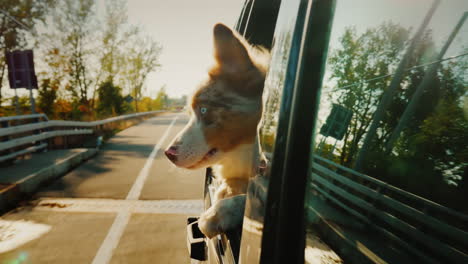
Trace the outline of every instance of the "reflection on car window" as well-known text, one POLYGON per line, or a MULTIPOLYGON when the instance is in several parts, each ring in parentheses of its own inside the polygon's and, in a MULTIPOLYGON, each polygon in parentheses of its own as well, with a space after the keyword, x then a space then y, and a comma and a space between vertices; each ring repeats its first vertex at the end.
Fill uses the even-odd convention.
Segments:
MULTIPOLYGON (((308 222, 316 224, 326 218, 327 223, 344 232, 351 229, 356 233, 353 239, 365 239, 360 236, 364 227, 369 226, 405 241, 413 249, 408 249, 409 259, 402 257, 396 263, 415 263, 413 256, 419 258, 428 255, 430 259, 442 259, 457 260, 468 252, 462 243, 457 242, 456 231, 467 232, 468 207, 467 200, 468 186, 468 22, 463 24, 463 16, 468 10, 468 2, 462 0, 441 1, 416 45, 411 49, 411 43, 421 23, 431 7, 433 1, 385 1, 359 0, 355 1, 337 1, 334 25, 332 33, 315 139, 314 156, 310 166, 310 187, 308 191, 308 222), (434 220, 447 225, 447 229, 454 231, 454 236, 437 233, 430 222, 434 220), (443 250, 427 253, 435 244, 429 241, 437 241, 450 246, 443 250), (411 233, 413 226, 421 227, 428 234, 411 233), (405 57, 401 79, 395 76, 405 57), (393 94, 385 96, 393 87, 393 94), (445 45, 448 49, 441 53, 445 45), (420 244, 413 242, 420 239, 420 244)), ((378 238, 366 236, 370 240, 378 238)))

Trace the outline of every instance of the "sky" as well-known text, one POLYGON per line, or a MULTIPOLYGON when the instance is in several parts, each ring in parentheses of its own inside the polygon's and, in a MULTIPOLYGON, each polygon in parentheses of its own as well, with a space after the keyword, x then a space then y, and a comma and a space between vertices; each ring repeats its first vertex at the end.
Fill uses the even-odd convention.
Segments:
MULTIPOLYGON (((166 85, 167 93, 172 97, 178 97, 185 94, 191 94, 199 82, 206 74, 206 69, 210 64, 212 56, 212 28, 214 24, 221 22, 233 27, 240 13, 244 0, 128 0, 129 23, 142 26, 144 31, 162 44, 163 50, 160 60, 162 66, 158 71, 149 75, 146 85, 146 95, 154 96, 161 86, 166 85)), ((342 29, 346 26, 353 25, 360 30, 391 20, 406 27, 417 28, 434 0, 338 0, 334 23, 334 27, 342 29)), ((445 39, 464 11, 468 11, 468 0, 443 0, 435 14, 429 27, 434 30, 434 39, 441 44, 445 39)), ((332 36, 331 42, 332 46, 336 46, 341 30, 336 30, 332 36)), ((458 36, 468 35, 468 24, 467 22, 458 36)), ((447 52, 447 56, 457 55, 457 49, 451 49, 447 52)), ((452 46, 461 46, 460 36, 452 46)))
MULTIPOLYGON (((164 85, 169 96, 175 98, 191 94, 197 85, 206 74, 208 68, 212 62, 212 30, 214 25, 220 22, 233 27, 241 11, 244 0, 127 0, 129 24, 141 26, 142 31, 161 44, 163 48, 159 62, 162 66, 156 71, 149 74, 146 81, 144 95, 155 98, 158 91, 164 85)), ((97 0, 98 14, 103 14, 103 0, 97 0)), ((18 89, 18 96, 27 95, 28 91, 24 89, 18 89)), ((4 93, 8 96, 12 96, 13 92, 9 89, 5 89, 4 93)), ((37 91, 33 92, 37 97, 37 91)))
MULTIPOLYGON (((365 29, 375 26, 387 21, 391 21, 406 27, 412 27, 414 32, 420 25, 434 0, 338 0, 335 13, 334 28, 341 29, 347 26, 355 26, 360 33, 365 29)), ((446 40, 451 31, 464 12, 468 12, 468 0, 442 0, 436 10, 427 28, 433 30, 433 36, 437 45, 446 40)), ((449 52, 458 49, 461 44, 462 38, 465 45, 468 44, 467 40, 468 32, 468 22, 467 20, 457 36, 452 48, 449 52)), ((332 35, 332 46, 342 31, 337 31, 335 35, 332 35)))
MULTIPOLYGON (((412 29, 412 35, 418 29, 434 0, 338 0, 335 12, 335 16, 331 35, 329 53, 339 47, 339 40, 346 28, 352 26, 356 28, 358 34, 363 33, 366 29, 377 26, 385 22, 391 21, 404 27, 412 29)), ((468 12, 468 0, 442 0, 429 23, 427 29, 432 30, 433 37, 436 47, 436 52, 438 52, 447 39, 449 35, 462 16, 464 12, 468 12)), ((459 55, 464 52, 463 49, 468 49, 468 19, 462 27, 443 58, 459 55)), ((326 73, 325 80, 326 85, 328 76, 326 73)))
MULTIPOLYGON (((164 85, 170 97, 178 97, 191 94, 198 84, 206 75, 206 70, 212 62, 212 29, 215 24, 220 22, 233 27, 241 11, 244 0, 128 0, 128 18, 130 24, 139 25, 143 31, 161 44, 163 48, 160 58, 161 67, 156 71, 149 74, 145 87, 144 95, 154 98, 158 90, 164 85)), ((433 0, 338 0, 331 39, 331 50, 337 47, 339 38, 346 26, 354 25, 360 33, 367 28, 375 26, 390 20, 406 27, 418 27, 433 0)), ((443 0, 433 18, 429 27, 434 30, 434 37, 439 47, 446 38, 463 12, 468 11, 468 0, 443 0)), ((468 45, 468 22, 466 22, 454 43, 447 53, 446 57, 459 54, 459 47, 468 45)), ((102 7, 103 0, 97 0, 98 7, 102 7)))
POLYGON ((185 94, 191 94, 197 85, 206 74, 206 70, 212 59, 212 29, 215 24, 220 22, 233 27, 241 11, 243 0, 128 0, 128 14, 130 23, 140 25, 146 33, 162 44, 163 50, 160 59, 162 66, 158 71, 150 74, 146 84, 146 94, 154 97, 161 86, 166 85, 166 91, 170 97, 179 97, 185 94))

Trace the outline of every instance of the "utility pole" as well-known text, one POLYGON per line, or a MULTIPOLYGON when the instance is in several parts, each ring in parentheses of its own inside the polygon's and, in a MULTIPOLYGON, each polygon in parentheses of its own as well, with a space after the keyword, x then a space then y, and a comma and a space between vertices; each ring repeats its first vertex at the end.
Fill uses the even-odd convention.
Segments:
POLYGON ((19 108, 19 102, 17 92, 16 88, 15 90, 14 88, 15 98, 14 100, 15 108, 16 115, 20 115, 21 114, 19 108))
POLYGON ((21 58, 23 62, 24 67, 24 75, 26 79, 26 87, 29 91, 30 101, 31 106, 31 110, 32 114, 36 114, 35 107, 35 101, 32 90, 33 90, 33 86, 31 78, 31 74, 30 71, 33 66, 34 65, 30 65, 29 61, 27 56, 22 56, 21 58))
POLYGON ((386 144, 386 153, 389 153, 393 148, 395 141, 398 139, 401 132, 406 126, 409 121, 409 119, 413 114, 424 92, 433 80, 435 75, 437 74, 437 70, 441 63, 441 60, 466 20, 468 16, 468 12, 465 12, 453 30, 447 41, 441 50, 436 58, 437 63, 431 65, 424 75, 423 79, 417 88, 406 108, 397 125, 386 144))
POLYGON ((393 77, 389 86, 383 94, 380 102, 373 116, 371 124, 365 138, 362 146, 359 152, 355 163, 354 168, 357 171, 361 170, 363 162, 371 144, 376 134, 377 129, 389 104, 401 82, 404 73, 408 63, 409 59, 417 44, 420 40, 426 28, 434 13, 441 1, 442 0, 434 0, 433 4, 428 12, 425 17, 417 32, 411 41, 410 45, 407 50, 404 56, 400 62, 393 77))

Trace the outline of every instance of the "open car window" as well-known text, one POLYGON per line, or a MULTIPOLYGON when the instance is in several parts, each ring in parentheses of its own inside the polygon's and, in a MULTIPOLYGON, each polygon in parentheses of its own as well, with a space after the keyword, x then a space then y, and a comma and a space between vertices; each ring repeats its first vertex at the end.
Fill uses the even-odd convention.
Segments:
MULTIPOLYGON (((251 44, 255 46, 260 46, 267 49, 271 48, 273 41, 273 35, 280 6, 281 0, 246 0, 239 17, 234 28, 251 44)), ((239 228, 217 236, 209 240, 207 244, 208 248, 208 263, 239 263, 239 250, 242 230, 239 228)), ((213 180, 213 175, 211 169, 208 169, 206 174, 205 191, 205 209, 211 206, 215 191, 218 187, 218 182, 213 180)))
MULTIPOLYGON (((296 225, 291 222, 302 221, 304 191, 299 190, 293 194, 287 189, 298 185, 304 188, 305 184, 308 154, 301 155, 302 152, 293 153, 294 145, 303 143, 296 141, 290 145, 290 140, 304 137, 290 132, 296 131, 305 132, 306 138, 310 141, 312 126, 308 125, 306 129, 302 130, 294 118, 301 110, 302 103, 294 103, 297 98, 313 98, 317 96, 319 90, 328 40, 328 32, 329 24, 333 11, 333 1, 282 1, 276 25, 269 71, 266 78, 263 99, 264 106, 262 118, 259 125, 258 150, 256 169, 256 175, 249 183, 243 229, 240 258, 242 263, 295 263, 303 258, 302 253, 296 254, 295 250, 288 250, 280 245, 290 243, 289 248, 300 249, 303 245, 300 238, 304 235, 301 228, 302 224, 296 225), (295 168, 303 170, 296 183, 294 177, 286 177, 284 173, 290 169, 297 157, 302 166, 295 168), (321 41, 316 41, 314 45, 304 48, 304 42, 312 35, 311 31, 322 29, 319 37, 321 41), (288 210, 288 201, 295 200, 302 201, 290 207, 292 214, 287 217, 283 212, 288 210), (316 87, 312 92, 302 89, 306 82, 316 87), (316 56, 318 63, 306 66, 304 62, 316 56), (282 227, 289 226, 289 220, 295 228, 288 230, 282 227), (314 74, 301 74, 310 71, 314 74)), ((290 172, 293 176, 296 173, 293 168, 290 172)), ((310 115, 312 121, 314 115, 310 115)), ((308 146, 308 142, 302 145, 308 146)), ((309 151, 309 147, 303 149, 309 151)))
POLYGON ((293 42, 300 0, 294 0, 292 1, 283 1, 280 8, 276 25, 273 46, 271 53, 271 62, 265 85, 263 98, 264 104, 264 110, 262 119, 259 128, 259 143, 263 154, 258 156, 257 163, 257 174, 253 180, 249 183, 242 235, 241 252, 241 263, 258 263, 260 259, 262 235, 266 202, 269 180, 269 173, 270 163, 272 159, 275 145, 276 129, 279 117, 279 112, 286 76, 290 54, 293 49, 297 51, 300 40, 300 34, 296 33, 296 40, 293 42))

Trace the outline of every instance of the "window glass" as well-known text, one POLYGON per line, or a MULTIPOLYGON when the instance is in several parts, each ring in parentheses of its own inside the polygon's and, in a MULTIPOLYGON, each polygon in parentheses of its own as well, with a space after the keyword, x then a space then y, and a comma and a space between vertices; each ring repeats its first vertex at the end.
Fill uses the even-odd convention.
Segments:
POLYGON ((256 163, 255 169, 256 176, 250 181, 249 186, 243 228, 241 248, 241 263, 258 263, 260 255, 261 243, 266 199, 268 184, 268 179, 270 163, 272 159, 276 137, 276 130, 278 121, 280 114, 280 108, 288 67, 291 52, 299 49, 300 38, 301 34, 294 31, 299 10, 300 0, 282 1, 279 11, 271 53, 271 62, 265 83, 263 98, 264 109, 262 119, 259 126, 259 152, 255 159, 256 163), (296 41, 292 40, 296 37, 296 41))
MULTIPOLYGON (((434 1, 354 0, 350 1, 337 1, 317 124, 314 149, 310 164, 310 181, 306 201, 309 245, 306 249, 306 262, 315 263, 320 255, 311 249, 319 243, 317 236, 331 241, 333 236, 326 233, 324 226, 346 234, 355 242, 364 243, 370 252, 377 253, 369 244, 378 241, 379 246, 388 245, 391 263, 417 263, 400 256, 399 262, 393 258, 397 249, 389 250, 403 241, 410 245, 406 249, 410 257, 420 258, 420 254, 436 259, 451 255, 452 249, 466 253, 467 249, 458 244, 456 237, 438 232, 429 222, 433 220, 446 224, 448 230, 467 232, 468 196, 468 22, 459 23, 468 10, 468 2, 464 0, 441 1, 417 42, 412 47, 412 41, 434 1), (429 252, 432 247, 424 235, 451 246, 446 252, 429 252), (413 229, 422 229, 421 235, 413 229)), ((326 247, 322 251, 323 256, 327 255, 326 247)))

